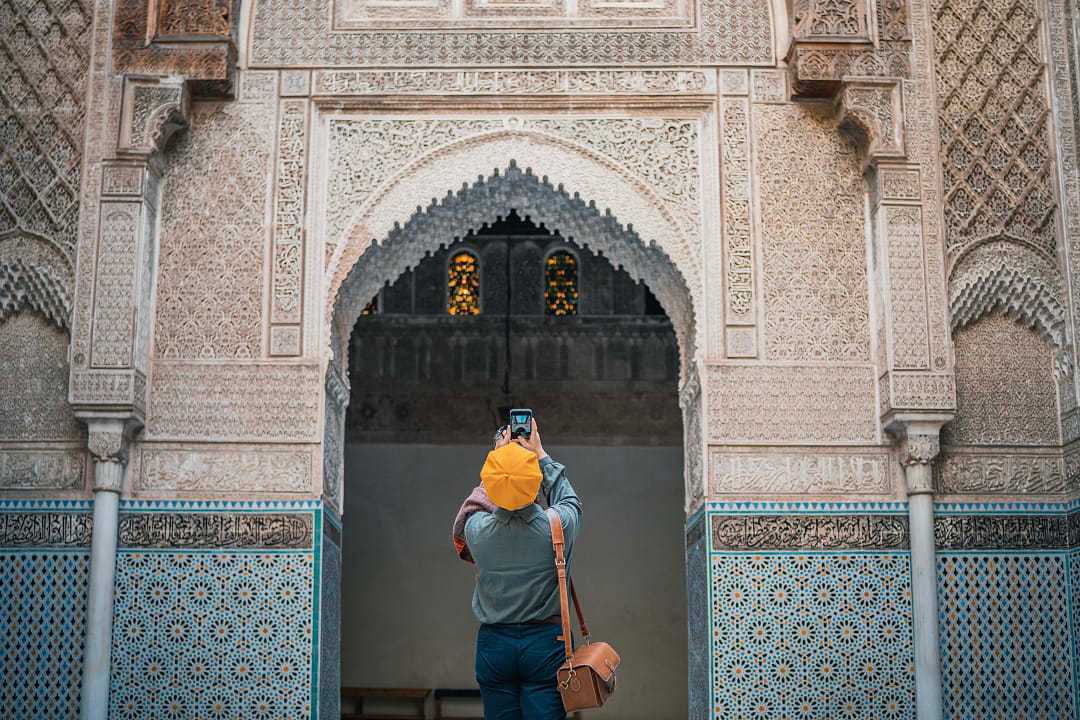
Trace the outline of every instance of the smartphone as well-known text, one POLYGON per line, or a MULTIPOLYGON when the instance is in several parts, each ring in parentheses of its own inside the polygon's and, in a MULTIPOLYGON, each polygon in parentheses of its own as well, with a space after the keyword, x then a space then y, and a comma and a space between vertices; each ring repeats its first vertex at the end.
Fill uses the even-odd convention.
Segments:
POLYGON ((510 414, 510 435, 511 439, 521 437, 527 440, 531 438, 531 431, 532 427, 533 413, 531 409, 511 409, 510 414))

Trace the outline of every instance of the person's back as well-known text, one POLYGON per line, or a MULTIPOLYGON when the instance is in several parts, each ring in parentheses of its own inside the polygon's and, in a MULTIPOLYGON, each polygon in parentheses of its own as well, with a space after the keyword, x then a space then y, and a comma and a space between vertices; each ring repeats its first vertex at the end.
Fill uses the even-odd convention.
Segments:
POLYGON ((472 513, 465 522, 464 539, 478 570, 472 604, 473 612, 481 624, 477 639, 476 676, 481 689, 486 720, 558 720, 565 717, 556 683, 556 672, 565 655, 561 635, 559 595, 549 521, 539 503, 540 499, 558 512, 564 528, 568 566, 581 520, 581 504, 561 465, 544 452, 535 420, 530 438, 511 441, 504 432, 487 461, 481 479, 492 506, 472 513))

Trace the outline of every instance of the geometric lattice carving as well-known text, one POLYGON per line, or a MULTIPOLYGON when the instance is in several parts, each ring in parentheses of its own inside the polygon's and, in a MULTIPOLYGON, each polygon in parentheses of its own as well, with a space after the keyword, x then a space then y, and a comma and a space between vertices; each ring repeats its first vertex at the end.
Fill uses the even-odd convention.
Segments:
POLYGON ((713 659, 713 718, 746 717, 793 717, 852 718, 867 720, 914 718, 914 670, 911 597, 907 555, 899 554, 834 555, 783 555, 714 555, 712 559, 711 616, 713 659))
POLYGON ((90 3, 84 0, 0 0, 0 66, 3 70, 0 88, 0 234, 19 228, 52 240, 73 262, 75 254, 82 153, 85 102, 91 22, 90 3))
POLYGON ((0 554, 0 659, 0 715, 9 720, 68 720, 78 716, 84 640, 87 584, 90 562, 88 552, 43 552, 39 549, 32 552, 0 554))
POLYGON ((945 196, 946 248, 952 254, 973 241, 1001 235, 1032 243, 1052 257, 1056 249, 1054 219, 1056 206, 1048 125, 1049 110, 1045 90, 1042 26, 1036 0, 932 0, 940 132, 945 196))
POLYGON ((71 305, 71 289, 63 282, 71 278, 56 278, 47 268, 38 266, 28 266, 21 261, 16 260, 10 263, 0 263, 0 322, 24 308, 39 312, 46 318, 61 328, 67 330, 71 305))
POLYGON ((264 247, 273 137, 274 114, 267 105, 240 103, 222 107, 198 107, 191 117, 191 128, 167 155, 168 190, 163 196, 154 347, 158 357, 199 359, 216 358, 259 358, 262 340, 264 247))
POLYGON ((954 333, 956 352, 957 416, 944 430, 947 443, 990 445, 1055 445, 1060 443, 1058 420, 1057 387, 1054 379, 1052 351, 1048 343, 1030 330, 1001 314, 992 314, 954 333))
POLYGON ((854 146, 840 137, 835 128, 822 116, 796 105, 757 105, 753 110, 763 248, 765 325, 765 356, 772 360, 869 361, 869 314, 863 202, 863 182, 854 146))
POLYGON ((237 720, 253 720, 272 717, 310 718, 313 615, 313 556, 310 551, 279 554, 174 552, 135 553, 122 551, 117 562, 110 701, 112 717, 226 717, 237 720))
POLYGON ((1068 579, 1064 554, 1011 555, 1007 554, 957 555, 949 554, 939 557, 937 565, 944 716, 950 719, 1008 717, 1073 718, 1074 704, 1068 579))

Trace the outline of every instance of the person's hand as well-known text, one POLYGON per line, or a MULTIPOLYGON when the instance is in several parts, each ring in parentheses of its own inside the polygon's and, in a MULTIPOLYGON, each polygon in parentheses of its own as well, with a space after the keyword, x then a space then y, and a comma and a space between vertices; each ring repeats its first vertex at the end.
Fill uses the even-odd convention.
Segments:
POLYGON ((503 426, 500 430, 494 446, 495 449, 501 448, 510 442, 510 435, 509 437, 510 430, 509 426, 503 426))
POLYGON ((528 450, 536 454, 538 459, 542 459, 548 455, 543 448, 537 423, 534 417, 531 422, 531 434, 528 440, 520 437, 514 438, 514 442, 528 450))

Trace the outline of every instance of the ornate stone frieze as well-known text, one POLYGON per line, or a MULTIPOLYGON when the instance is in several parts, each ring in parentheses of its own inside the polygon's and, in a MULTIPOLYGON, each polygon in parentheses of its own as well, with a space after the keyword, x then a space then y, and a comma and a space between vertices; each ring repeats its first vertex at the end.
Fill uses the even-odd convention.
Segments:
POLYGON ((136 277, 142 220, 142 202, 103 202, 95 281, 95 302, 93 310, 92 338, 90 362, 93 368, 125 368, 133 365, 133 345, 135 337, 136 277))
POLYGON ((896 43, 885 43, 879 48, 858 45, 850 47, 794 43, 788 55, 789 74, 791 78, 792 95, 803 97, 834 97, 846 77, 906 78, 911 74, 909 43, 896 43))
POLYGON ((86 480, 86 453, 78 449, 6 449, 0 450, 0 490, 82 490, 86 480))
POLYGON ((298 549, 313 547, 313 517, 311 513, 213 512, 172 513, 166 512, 129 512, 120 514, 118 533, 119 546, 124 549, 146 548, 271 549, 298 549))
POLYGON ((948 444, 1035 446, 1058 445, 1061 441, 1058 414, 1058 393, 1055 381, 1053 348, 1030 329, 1001 314, 993 314, 957 331, 954 336, 956 350, 957 417, 945 430, 948 444))
POLYGON ((941 494, 1010 495, 1017 496, 1063 494, 1069 490, 1063 458, 1059 455, 1046 455, 955 452, 946 447, 941 462, 935 465, 935 490, 941 494))
POLYGON ((163 492, 240 493, 267 492, 310 493, 313 487, 312 476, 313 459, 311 450, 278 448, 259 445, 215 447, 163 447, 155 445, 143 445, 134 450, 138 457, 132 461, 132 467, 138 467, 138 473, 134 481, 135 489, 140 492, 163 492))
POLYGON ((155 364, 150 413, 147 419, 146 437, 153 440, 315 442, 319 442, 321 376, 316 365, 289 365, 268 363, 247 365, 229 364, 199 364, 159 362, 155 364))
POLYGON ((794 443, 819 444, 874 443, 877 438, 877 425, 874 415, 875 384, 873 367, 869 366, 828 367, 808 366, 711 365, 708 369, 705 391, 707 397, 709 438, 711 444, 783 444, 794 443))
MULTIPOLYGON (((250 54, 254 66, 322 65, 397 66, 447 65, 504 67, 508 66, 699 65, 774 64, 774 40, 770 5, 762 0, 703 0, 697 5, 692 29, 642 28, 626 19, 645 8, 662 7, 662 3, 629 2, 609 6, 604 16, 613 27, 589 30, 551 29, 551 17, 524 28, 500 31, 462 30, 437 18, 439 3, 418 9, 404 3, 382 3, 384 9, 399 27, 384 30, 344 31, 334 25, 335 7, 367 7, 367 2, 339 3, 332 9, 332 0, 323 0, 302 6, 283 0, 270 0, 255 5, 252 21, 250 54), (438 31, 429 27, 432 20, 443 25, 438 31)), ((521 13, 521 8, 489 8, 501 24, 521 13)), ((577 4, 580 11, 601 7, 602 3, 585 2, 577 4)))
POLYGON ((272 104, 241 102, 227 105, 197 104, 193 110, 190 129, 172 147, 167 157, 168 190, 162 199, 154 345, 157 356, 165 359, 260 358, 263 341, 263 279, 268 210, 270 199, 275 118, 272 104))
POLYGON ((20 0, 4 0, 0 5, 3 31, 0 35, 0 53, 5 68, 0 102, 0 237, 17 229, 45 238, 74 265, 78 229, 79 193, 81 179, 92 10, 89 0, 67 2, 20 0))
POLYGON ((715 92, 716 86, 713 73, 706 70, 539 70, 500 69, 496 70, 316 70, 313 95, 447 94, 478 95, 635 95, 704 94, 715 92))
POLYGON ((524 4, 470 0, 466 2, 439 0, 418 4, 409 0, 333 0, 333 29, 338 30, 417 30, 440 31, 452 30, 562 29, 694 29, 695 3, 691 0, 623 0, 617 3, 606 0, 582 0, 576 3, 560 0, 524 4))
POLYGON ((752 108, 754 155, 756 163, 764 290, 764 355, 768 360, 869 362, 870 334, 863 190, 863 182, 855 147, 837 132, 833 121, 810 107, 791 105, 756 105, 752 108))
POLYGON ((732 515, 710 514, 712 551, 733 550, 770 551, 871 550, 906 550, 909 546, 907 517, 899 514, 861 515, 732 515))
POLYGON ((102 370, 91 372, 74 371, 71 375, 69 397, 71 404, 77 406, 101 405, 122 406, 131 406, 141 415, 145 409, 146 401, 146 378, 139 370, 125 369, 127 370, 102 370))
POLYGON ((1055 220, 1057 207, 1051 151, 1040 4, 1032 0, 980 0, 971 4, 949 0, 932 0, 936 78, 944 188, 946 246, 953 255, 973 242, 1001 236, 1027 242, 1053 257, 1056 251, 1055 220))
POLYGON ((816 495, 890 495, 894 486, 889 456, 882 453, 794 453, 783 451, 760 453, 710 448, 710 496, 727 495, 745 496, 803 494, 816 495))
POLYGON ((89 548, 92 531, 92 517, 91 513, 54 511, 34 511, 32 512, 0 512, 0 548, 89 548))
POLYGON ((1069 517, 1065 515, 997 514, 939 515, 935 516, 935 541, 938 551, 973 550, 1051 550, 1068 548, 1070 544, 1069 517))

